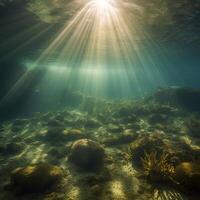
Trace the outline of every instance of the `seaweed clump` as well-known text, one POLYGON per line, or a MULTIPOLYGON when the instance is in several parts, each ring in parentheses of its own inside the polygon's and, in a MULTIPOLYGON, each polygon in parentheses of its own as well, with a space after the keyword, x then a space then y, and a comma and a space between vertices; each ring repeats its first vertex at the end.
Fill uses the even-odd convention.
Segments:
POLYGON ((133 156, 133 163, 135 167, 140 168, 142 167, 141 158, 145 158, 145 151, 147 155, 148 154, 151 154, 151 152, 157 152, 158 156, 161 156, 162 151, 163 152, 167 152, 172 155, 174 154, 174 151, 173 146, 171 142, 167 136, 162 133, 158 132, 160 133, 155 132, 157 133, 146 134, 142 134, 130 145, 130 149, 133 156))
POLYGON ((162 152, 161 156, 157 156, 157 152, 146 153, 145 151, 145 155, 141 160, 144 171, 145 176, 148 177, 149 180, 153 182, 175 182, 173 177, 174 177, 175 172, 175 168, 169 161, 169 154, 163 153, 162 152))

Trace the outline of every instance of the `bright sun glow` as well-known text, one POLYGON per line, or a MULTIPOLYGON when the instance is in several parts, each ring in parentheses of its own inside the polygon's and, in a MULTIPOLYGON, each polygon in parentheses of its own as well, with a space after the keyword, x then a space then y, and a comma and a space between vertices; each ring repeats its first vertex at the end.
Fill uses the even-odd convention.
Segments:
POLYGON ((95 0, 98 8, 104 10, 108 8, 109 6, 109 0, 95 0))

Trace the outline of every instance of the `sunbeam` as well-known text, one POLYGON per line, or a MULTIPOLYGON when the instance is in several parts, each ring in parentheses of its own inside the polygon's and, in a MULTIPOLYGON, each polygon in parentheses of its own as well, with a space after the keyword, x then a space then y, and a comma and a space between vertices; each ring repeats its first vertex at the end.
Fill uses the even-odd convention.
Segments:
MULTIPOLYGON (((148 79, 150 88, 159 82, 162 86, 165 82, 159 72, 151 61, 150 52, 141 51, 140 42, 142 40, 148 40, 148 35, 143 31, 142 27, 138 22, 138 14, 142 9, 132 3, 131 5, 135 10, 134 16, 130 19, 126 14, 120 1, 116 0, 92 0, 87 2, 71 20, 66 22, 61 30, 48 46, 41 54, 37 60, 31 65, 37 67, 46 66, 48 71, 52 65, 53 66, 69 68, 65 76, 66 80, 59 78, 56 72, 54 80, 58 79, 63 80, 63 91, 65 91, 66 83, 72 85, 79 90, 84 92, 89 91, 89 93, 102 95, 107 93, 106 90, 107 86, 112 87, 116 94, 123 96, 133 90, 138 94, 143 94, 143 86, 148 79), (144 79, 138 76, 137 73, 141 73, 145 74, 144 79), (76 76, 76 83, 70 82, 73 76, 76 76), (151 64, 151 67, 147 67, 147 63, 151 64), (156 74, 158 78, 155 80, 154 78, 156 74), (54 57, 53 62, 52 57, 54 57)), ((52 76, 46 79, 48 80, 53 77, 52 76)))

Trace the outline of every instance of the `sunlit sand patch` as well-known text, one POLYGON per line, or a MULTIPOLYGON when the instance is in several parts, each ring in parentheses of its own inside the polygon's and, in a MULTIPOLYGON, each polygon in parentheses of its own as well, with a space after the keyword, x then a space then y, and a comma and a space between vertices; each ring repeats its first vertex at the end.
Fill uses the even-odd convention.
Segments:
POLYGON ((154 191, 153 198, 152 196, 151 200, 186 200, 185 197, 181 196, 183 195, 179 193, 179 192, 171 190, 157 189, 154 191))
POLYGON ((47 155, 44 150, 45 148, 45 144, 41 144, 43 145, 40 145, 40 147, 36 148, 36 150, 33 155, 34 158, 33 159, 31 163, 32 164, 34 164, 38 162, 38 161, 42 162, 40 161, 45 161, 45 158, 47 155))
POLYGON ((68 192, 66 198, 66 200, 79 200, 80 198, 80 191, 79 187, 74 186, 72 187, 71 188, 68 192))
POLYGON ((45 152, 45 149, 46 145, 44 144, 40 144, 42 145, 37 146, 39 147, 28 145, 19 155, 15 156, 15 159, 23 159, 21 158, 25 159, 25 158, 30 161, 30 164, 36 164, 34 163, 45 161, 45 159, 47 155, 45 152))
POLYGON ((119 180, 115 180, 111 182, 110 186, 112 194, 113 199, 118 200, 125 200, 126 198, 126 197, 123 187, 122 182, 119 181, 119 180))
POLYGON ((117 163, 110 168, 111 173, 112 171, 112 176, 115 177, 114 179, 109 182, 105 188, 104 193, 104 195, 103 195, 106 200, 108 199, 117 200, 126 200, 133 199, 133 198, 137 199, 139 188, 140 190, 140 184, 139 180, 135 177, 136 173, 136 172, 131 165, 131 163, 124 164, 120 164, 116 166, 115 166, 117 163))
POLYGON ((126 165, 122 165, 121 170, 126 176, 133 175, 135 175, 137 173, 132 166, 131 163, 127 163, 126 165))
POLYGON ((29 154, 32 149, 31 145, 27 145, 25 149, 19 154, 16 156, 15 155, 15 159, 25 158, 23 157, 27 156, 27 154, 29 154))

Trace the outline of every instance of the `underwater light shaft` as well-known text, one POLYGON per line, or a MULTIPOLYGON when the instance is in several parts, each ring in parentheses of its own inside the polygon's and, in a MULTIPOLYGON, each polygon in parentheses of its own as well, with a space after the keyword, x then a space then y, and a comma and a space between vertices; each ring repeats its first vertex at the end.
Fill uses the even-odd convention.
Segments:
MULTIPOLYGON (((36 66, 46 66, 46 68, 51 68, 51 65, 60 66, 70 68, 63 81, 67 81, 68 85, 72 85, 73 88, 78 88, 79 91, 89 93, 96 96, 109 96, 108 92, 108 88, 112 88, 112 96, 126 96, 131 90, 135 93, 142 93, 142 89, 147 81, 151 83, 147 85, 155 86, 155 82, 165 82, 154 64, 152 64, 151 59, 150 52, 138 51, 140 38, 148 38, 146 33, 143 30, 137 20, 137 10, 132 14, 135 16, 134 20, 129 18, 124 11, 119 1, 115 0, 92 0, 87 2, 71 20, 65 23, 53 40, 47 46, 34 64, 36 66), (49 60, 52 60, 53 55, 53 62, 49 63, 49 60), (154 79, 155 75, 159 78, 154 79), (140 74, 144 74, 141 78, 140 74), (73 81, 74 78, 76 82, 73 81)), ((45 75, 51 77, 44 79, 49 81, 51 86, 51 81, 56 81, 60 75, 60 73, 54 73, 55 79, 48 73, 45 75)), ((48 85, 47 81, 45 81, 45 85, 48 85)))

